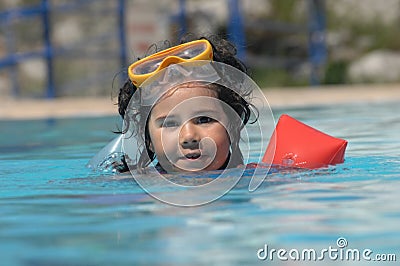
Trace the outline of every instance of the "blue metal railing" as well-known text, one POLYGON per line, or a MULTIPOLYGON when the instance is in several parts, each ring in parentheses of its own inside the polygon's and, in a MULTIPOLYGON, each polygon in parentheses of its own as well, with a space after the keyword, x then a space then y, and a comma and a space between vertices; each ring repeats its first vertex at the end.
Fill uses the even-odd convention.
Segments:
MULTIPOLYGON (((46 72, 46 86, 45 97, 53 99, 56 95, 56 91, 54 79, 54 57, 70 54, 73 48, 55 48, 52 42, 51 35, 52 28, 51 27, 50 16, 52 12, 72 12, 81 8, 85 5, 88 6, 96 0, 80 0, 70 1, 65 4, 54 6, 51 5, 51 0, 42 0, 38 5, 26 7, 13 8, 0 12, 0 25, 4 27, 7 34, 6 38, 7 44, 7 52, 6 56, 0 59, 0 69, 9 68, 12 86, 12 93, 15 97, 19 95, 19 88, 18 75, 15 67, 20 63, 31 59, 40 58, 45 59, 47 68, 46 72), (28 19, 36 17, 42 19, 43 34, 43 47, 35 51, 16 52, 12 34, 10 27, 14 22, 28 19)), ((119 56, 120 63, 122 67, 126 66, 127 62, 125 30, 125 0, 119 0, 117 8, 118 24, 119 56)), ((85 52, 75 56, 95 57, 99 55, 85 52)), ((106 36, 101 36, 98 38, 109 38, 116 34, 107 33, 106 36)))
POLYGON ((12 92, 15 97, 19 94, 18 78, 16 74, 15 67, 17 63, 34 58, 41 57, 44 55, 44 51, 36 51, 21 53, 16 53, 14 49, 15 49, 15 45, 12 38, 11 25, 14 20, 23 19, 42 15, 43 9, 42 5, 32 7, 11 9, 4 11, 0 11, 0 21, 2 26, 3 24, 6 32, 6 42, 7 54, 4 58, 0 59, 0 68, 10 67, 9 72, 12 79, 12 92))
MULTIPOLYGON (((325 64, 327 56, 327 51, 325 41, 326 19, 325 4, 325 0, 306 0, 308 5, 308 25, 296 25, 288 23, 276 22, 273 21, 268 23, 268 25, 254 25, 258 29, 262 31, 266 29, 289 34, 301 32, 308 33, 308 59, 311 65, 310 85, 319 85, 321 81, 321 67, 325 64)), ((239 58, 244 61, 246 60, 246 48, 245 23, 243 17, 239 0, 226 0, 229 12, 229 18, 227 28, 227 34, 230 41, 235 44, 239 58)), ((179 0, 180 6, 179 19, 180 25, 180 35, 182 35, 186 32, 185 7, 186 0, 179 0)), ((294 61, 290 59, 286 59, 289 61, 294 61)))
MULTIPOLYGON (((14 8, 0 12, 0 24, 6 33, 6 55, 0 59, 0 69, 8 69, 12 82, 12 93, 15 97, 19 95, 18 73, 15 67, 20 63, 35 58, 41 58, 45 60, 47 68, 45 97, 50 98, 54 98, 57 94, 57 90, 54 78, 54 58, 57 56, 72 56, 90 58, 99 56, 94 52, 86 51, 83 53, 73 49, 77 46, 88 46, 92 43, 96 45, 104 39, 117 38, 119 45, 118 57, 121 68, 127 67, 127 46, 125 24, 126 0, 118 0, 116 10, 118 18, 117 23, 117 34, 108 31, 104 34, 88 40, 84 40, 81 44, 75 44, 70 47, 59 47, 55 48, 51 38, 52 29, 50 19, 52 12, 72 12, 80 9, 84 6, 87 6, 99 0, 72 0, 61 5, 52 5, 52 0, 42 0, 36 6, 14 8), (15 21, 24 20, 35 17, 41 19, 43 30, 42 35, 43 43, 43 47, 32 51, 17 52, 12 34, 11 26, 15 21)), ((309 61, 312 67, 312 71, 310 79, 310 84, 315 85, 320 83, 321 67, 325 64, 327 53, 325 42, 325 30, 326 26, 325 9, 325 0, 304 0, 308 2, 308 25, 304 26, 293 25, 286 23, 270 23, 267 27, 274 27, 274 30, 288 33, 295 32, 308 32, 308 47, 309 61)), ((227 7, 229 12, 229 19, 227 25, 227 33, 228 37, 236 46, 238 50, 238 57, 245 61, 246 56, 246 42, 245 29, 246 23, 243 18, 240 4, 241 0, 226 0, 227 7)), ((177 19, 179 26, 179 37, 186 33, 187 29, 186 4, 186 0, 176 0, 180 2, 177 19)), ((101 54, 104 59, 109 55, 101 54)), ((122 73, 124 79, 126 79, 126 74, 122 73)), ((110 13, 108 9, 104 11, 110 13)))

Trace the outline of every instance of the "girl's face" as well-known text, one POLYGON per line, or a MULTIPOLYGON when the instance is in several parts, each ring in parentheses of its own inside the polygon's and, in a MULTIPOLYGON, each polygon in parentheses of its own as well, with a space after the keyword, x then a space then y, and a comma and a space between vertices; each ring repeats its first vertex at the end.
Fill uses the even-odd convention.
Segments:
POLYGON ((165 95, 152 109, 148 124, 151 143, 150 148, 154 151, 161 166, 168 172, 211 170, 219 169, 225 163, 228 158, 230 146, 230 141, 229 136, 225 128, 228 122, 228 118, 224 111, 215 91, 211 90, 204 85, 198 84, 187 84, 181 85, 165 95))

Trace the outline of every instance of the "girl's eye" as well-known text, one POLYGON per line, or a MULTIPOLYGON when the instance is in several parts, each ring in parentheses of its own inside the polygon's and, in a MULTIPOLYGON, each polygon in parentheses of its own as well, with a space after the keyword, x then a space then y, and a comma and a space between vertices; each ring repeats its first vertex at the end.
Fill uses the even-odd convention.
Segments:
POLYGON ((169 121, 167 120, 163 122, 161 126, 166 128, 173 127, 177 127, 178 125, 179 124, 175 121, 169 120, 169 121))
POLYGON ((215 121, 214 119, 206 116, 203 116, 196 118, 196 123, 199 124, 211 123, 215 121))

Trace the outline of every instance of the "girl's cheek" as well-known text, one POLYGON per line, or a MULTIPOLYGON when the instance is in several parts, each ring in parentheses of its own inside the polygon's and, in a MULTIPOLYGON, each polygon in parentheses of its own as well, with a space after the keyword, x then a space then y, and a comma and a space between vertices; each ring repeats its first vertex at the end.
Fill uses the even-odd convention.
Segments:
POLYGON ((175 150, 179 147, 178 142, 178 133, 176 130, 172 130, 168 129, 166 130, 161 130, 160 139, 160 144, 161 144, 164 151, 168 151, 175 150))

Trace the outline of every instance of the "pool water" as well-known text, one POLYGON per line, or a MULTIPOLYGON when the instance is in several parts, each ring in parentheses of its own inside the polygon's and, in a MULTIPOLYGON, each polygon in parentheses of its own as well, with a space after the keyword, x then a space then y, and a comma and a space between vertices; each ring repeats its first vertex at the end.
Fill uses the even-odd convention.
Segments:
MULTIPOLYGON (((117 117, 56 119, 25 121, 0 121, 0 180, 1 184, 0 205, 0 265, 267 265, 309 265, 308 261, 281 260, 277 256, 261 261, 257 254, 267 244, 269 249, 311 249, 338 248, 337 240, 341 237, 347 241, 347 248, 373 251, 371 257, 376 254, 394 254, 400 261, 400 103, 363 104, 323 106, 274 110, 275 119, 284 112, 320 130, 349 141, 344 164, 311 171, 283 171, 270 174, 257 191, 249 193, 244 176, 238 186, 217 201, 200 207, 182 208, 161 203, 149 196, 127 175, 99 174, 85 167, 88 160, 114 136, 112 132, 120 122, 117 117)), ((316 264, 350 265, 355 262, 326 257, 316 264)), ((379 262, 379 265, 396 265, 396 262, 379 262)))

